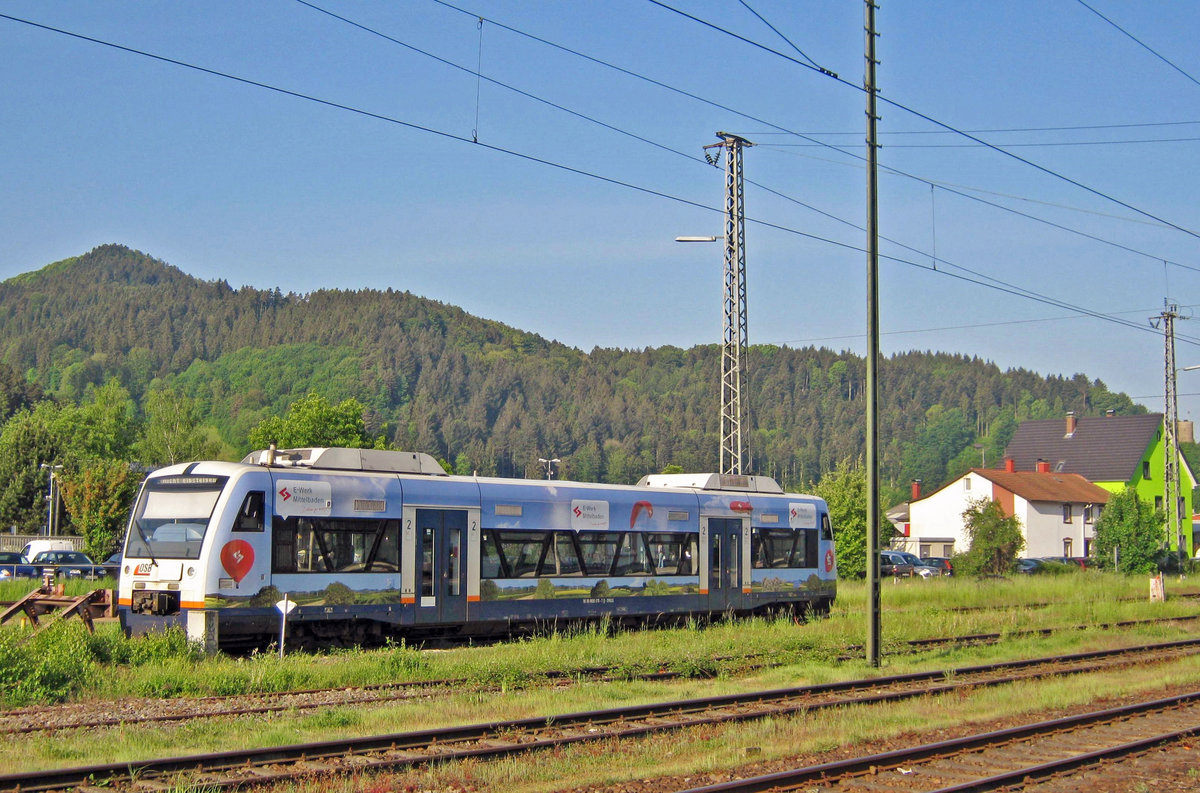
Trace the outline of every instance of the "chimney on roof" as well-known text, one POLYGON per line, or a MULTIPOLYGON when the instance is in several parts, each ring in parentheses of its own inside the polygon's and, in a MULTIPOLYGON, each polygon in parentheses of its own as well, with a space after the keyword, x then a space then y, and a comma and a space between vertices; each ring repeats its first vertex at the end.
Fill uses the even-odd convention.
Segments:
POLYGON ((921 492, 922 480, 918 479, 913 479, 911 483, 911 500, 914 501, 921 499, 921 492))
POLYGON ((1112 417, 1116 415, 1115 413, 1115 409, 1110 409, 1105 410, 1105 416, 1108 417, 1112 417))
POLYGON ((1010 456, 1004 458, 1004 470, 1009 473, 1013 473, 1016 471, 1014 458, 1010 456))
POLYGON ((1069 438, 1072 437, 1075 432, 1077 423, 1076 414, 1072 411, 1068 411, 1066 414, 1066 428, 1065 437, 1069 438))
POLYGON ((1038 459, 1036 462, 1036 472, 1041 473, 1050 473, 1050 465, 1049 461, 1042 459, 1038 459))

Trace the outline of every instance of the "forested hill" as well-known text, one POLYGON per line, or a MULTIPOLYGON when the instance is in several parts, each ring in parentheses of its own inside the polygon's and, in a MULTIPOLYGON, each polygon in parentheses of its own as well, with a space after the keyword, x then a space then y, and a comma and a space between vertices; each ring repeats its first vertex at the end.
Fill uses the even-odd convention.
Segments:
MULTIPOLYGON (((116 376, 139 402, 154 381, 198 399, 208 420, 235 451, 245 451, 247 430, 311 390, 337 401, 352 396, 367 406, 368 428, 402 448, 433 453, 465 472, 538 475, 538 457, 560 457, 563 477, 626 482, 674 463, 686 470, 717 470, 720 347, 580 351, 403 291, 325 290, 299 295, 200 281, 163 262, 121 246, 109 245, 0 283, 0 360, 58 399, 78 401, 89 386, 116 376)), ((881 457, 885 477, 898 484, 915 477, 934 484, 978 461, 977 443, 985 444, 989 460, 997 460, 1017 420, 1081 414, 1145 412, 1140 406, 1081 375, 1067 378, 999 368, 978 358, 915 352, 890 357, 880 365, 881 457)), ((814 481, 842 460, 862 455, 864 360, 823 349, 756 346, 750 351, 753 468, 795 485, 814 481)))

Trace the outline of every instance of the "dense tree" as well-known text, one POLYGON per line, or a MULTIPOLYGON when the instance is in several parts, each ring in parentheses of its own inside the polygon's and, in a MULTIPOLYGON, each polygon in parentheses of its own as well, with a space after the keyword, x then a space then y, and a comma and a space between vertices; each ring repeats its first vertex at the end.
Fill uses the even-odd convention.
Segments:
POLYGON ((119 547, 126 522, 142 476, 127 463, 113 460, 93 460, 82 464, 63 476, 63 498, 72 524, 85 539, 85 550, 93 559, 104 560, 119 547))
POLYGON ((357 400, 347 399, 334 406, 324 397, 314 392, 292 403, 283 417, 269 417, 252 430, 249 437, 251 445, 256 448, 266 448, 273 443, 279 448, 316 447, 342 447, 359 448, 371 446, 375 442, 366 433, 363 415, 365 409, 357 400))
POLYGON ((1014 515, 1005 515, 1003 508, 997 501, 988 499, 977 499, 963 512, 964 528, 969 544, 967 552, 956 560, 956 569, 967 575, 1003 575, 1014 571, 1017 558, 1026 545, 1019 519, 1014 515))
POLYGON ((212 459, 220 453, 220 444, 210 438, 201 424, 199 410, 195 400, 167 388, 153 390, 147 395, 145 403, 145 422, 141 436, 135 445, 135 454, 138 461, 148 466, 162 466, 190 460, 212 459))
POLYGON ((36 533, 46 525, 48 488, 50 466, 59 464, 68 446, 68 440, 60 430, 60 408, 52 402, 44 401, 33 407, 20 410, 5 423, 0 435, 0 525, 6 528, 13 527, 21 533, 36 533))
MULTIPOLYGON (((335 406, 357 400, 364 432, 350 432, 350 443, 363 444, 378 436, 484 475, 538 475, 538 457, 558 456, 561 476, 591 481, 632 482, 671 463, 699 472, 718 469, 720 347, 715 345, 582 352, 399 290, 320 290, 303 296, 197 280, 168 265, 121 246, 110 245, 0 283, 0 362, 0 399, 25 382, 62 398, 63 410, 79 409, 65 428, 71 449, 121 460, 137 453, 169 461, 174 454, 151 453, 155 410, 147 397, 165 388, 194 401, 198 430, 217 431, 233 459, 269 439, 250 432, 266 421, 280 422, 291 404, 316 393, 335 406)), ((901 499, 911 478, 922 478, 930 491, 982 457, 973 445, 981 444, 994 465, 1018 421, 1034 418, 1100 414, 1107 406, 1125 414, 1145 410, 1081 374, 1069 378, 1008 369, 969 356, 908 352, 885 358, 880 364, 880 468, 884 491, 901 499)), ((753 472, 773 475, 792 490, 819 480, 844 460, 863 455, 865 361, 826 349, 757 346, 749 350, 752 427, 748 434, 753 472)), ((27 394, 5 410, 18 411, 38 398, 27 394)), ((319 437, 345 440, 336 430, 319 437)))
MULTIPOLYGON (((865 467, 847 458, 812 488, 813 493, 826 500, 834 530, 838 574, 844 577, 862 577, 866 575, 867 546, 867 479, 865 467)), ((892 525, 885 517, 881 509, 878 519, 879 532, 876 548, 886 547, 894 532, 892 525)))
POLYGON ((1164 546, 1166 517, 1162 511, 1154 509, 1153 505, 1138 498, 1136 490, 1127 488, 1110 497, 1095 525, 1095 537, 1090 546, 1091 559, 1098 566, 1131 574, 1154 573, 1157 569, 1157 556, 1164 546))

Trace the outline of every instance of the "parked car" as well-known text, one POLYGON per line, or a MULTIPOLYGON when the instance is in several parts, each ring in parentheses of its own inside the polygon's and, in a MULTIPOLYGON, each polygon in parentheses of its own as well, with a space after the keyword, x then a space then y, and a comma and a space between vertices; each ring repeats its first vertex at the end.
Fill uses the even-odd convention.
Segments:
POLYGON ((117 551, 105 560, 102 565, 107 576, 115 580, 119 577, 122 564, 123 556, 122 551, 117 551))
POLYGON ((60 539, 38 539, 30 541, 26 544, 20 553, 27 560, 34 560, 41 552, 48 551, 72 551, 76 548, 71 541, 60 539))
POLYGON ((1044 568, 1043 562, 1039 559, 1034 558, 1024 559, 1017 559, 1016 572, 1023 574, 1036 574, 1042 572, 1044 568))
POLYGON ((897 551, 880 551, 880 576, 909 577, 915 575, 915 565, 904 557, 912 555, 897 551))
POLYGON ((1075 557, 1040 557, 1040 561, 1064 565, 1085 569, 1087 566, 1085 558, 1075 557))
POLYGON ((84 553, 77 551, 54 551, 42 551, 34 559, 32 563, 35 567, 53 569, 56 577, 96 579, 105 576, 105 568, 97 565, 84 553))
POLYGON ((17 552, 0 552, 0 580, 16 578, 37 578, 40 573, 38 568, 30 564, 24 556, 17 552))
POLYGON ((951 560, 946 557, 926 557, 921 561, 939 568, 940 574, 948 576, 953 575, 953 566, 951 560))

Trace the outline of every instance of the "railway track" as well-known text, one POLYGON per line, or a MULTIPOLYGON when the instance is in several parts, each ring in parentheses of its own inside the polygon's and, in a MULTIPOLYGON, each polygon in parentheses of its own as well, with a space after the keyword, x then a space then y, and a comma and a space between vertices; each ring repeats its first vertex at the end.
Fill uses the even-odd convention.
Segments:
POLYGON ((1041 678, 1101 671, 1160 662, 1200 653, 1200 639, 1113 650, 785 689, 781 689, 457 727, 246 750, 0 775, 0 791, 59 791, 85 786, 114 787, 132 791, 162 790, 163 785, 184 785, 212 791, 368 770, 409 768, 455 759, 491 759, 548 748, 603 740, 624 739, 695 726, 729 724, 772 717, 785 717, 823 709, 893 702, 1041 678))
MULTIPOLYGON (((129 701, 107 704, 99 716, 94 706, 74 710, 70 705, 0 711, 0 735, 15 735, 44 732, 117 727, 132 723, 166 723, 190 721, 195 719, 250 716, 342 706, 358 706, 443 696, 465 690, 486 691, 491 687, 474 683, 464 678, 411 681, 364 686, 303 690, 252 695, 248 694, 157 700, 150 704, 155 712, 148 713, 146 703, 129 701)), ((982 645, 1025 636, 1045 636, 1068 630, 1127 628, 1147 624, 1197 620, 1200 616, 1187 616, 1041 629, 1004 633, 989 633, 910 640, 903 643, 901 652, 912 653, 937 647, 982 645)), ((630 675, 610 665, 569 670, 544 672, 534 678, 544 685, 572 685, 581 681, 601 681, 615 679, 667 680, 684 678, 686 674, 665 669, 630 675)), ((735 663, 741 670, 748 671, 780 665, 786 661, 764 661, 761 655, 749 655, 714 659, 718 664, 735 663)), ((849 660, 861 656, 862 646, 851 646, 839 660, 849 660)))
POLYGON ((680 793, 762 793, 766 791, 818 790, 824 793, 916 793, 964 793, 980 791, 1025 789, 1045 780, 1194 739, 1200 732, 1200 691, 940 742, 685 790, 680 793))

